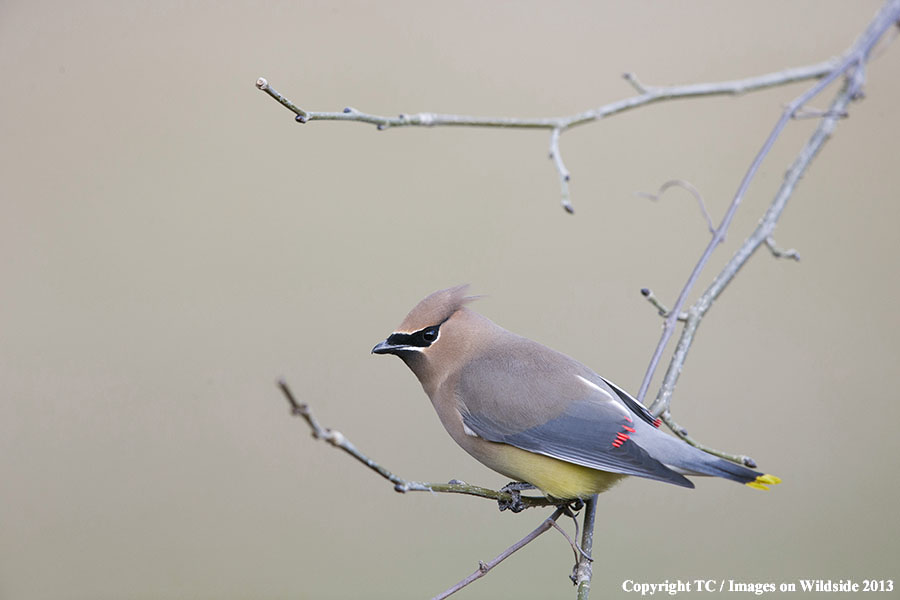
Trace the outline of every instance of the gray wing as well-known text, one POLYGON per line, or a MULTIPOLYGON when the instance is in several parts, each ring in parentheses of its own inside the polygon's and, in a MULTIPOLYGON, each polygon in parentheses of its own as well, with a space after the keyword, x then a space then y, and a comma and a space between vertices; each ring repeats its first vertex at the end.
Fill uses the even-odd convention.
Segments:
POLYGON ((600 470, 648 478, 686 487, 694 487, 690 481, 654 458, 631 437, 635 430, 633 417, 643 418, 630 410, 615 391, 601 378, 576 361, 525 338, 518 339, 536 346, 507 349, 502 358, 481 357, 461 370, 457 396, 464 424, 474 433, 489 441, 509 444, 524 450, 600 470))

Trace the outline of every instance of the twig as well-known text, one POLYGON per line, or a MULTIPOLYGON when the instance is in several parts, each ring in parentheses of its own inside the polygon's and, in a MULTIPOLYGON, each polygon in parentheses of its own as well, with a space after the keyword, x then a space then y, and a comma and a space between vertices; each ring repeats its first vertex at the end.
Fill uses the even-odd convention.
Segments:
MULTIPOLYGON (((582 552, 575 541, 572 538, 559 524, 560 523, 554 521, 552 525, 566 540, 569 544, 573 551, 575 558, 576 566, 582 554, 582 552)), ((576 523, 576 530, 577 528, 577 518, 573 517, 576 523)))
POLYGON ((550 144, 550 150, 549 157, 553 160, 560 178, 560 183, 562 191, 562 206, 570 214, 575 213, 570 200, 569 188, 570 174, 563 161, 559 147, 559 141, 562 129, 558 127, 552 130, 550 144))
POLYGON ((645 94, 649 92, 649 89, 640 82, 635 73, 631 72, 626 72, 621 76, 640 94, 645 94))
MULTIPOLYGON (((411 491, 424 491, 440 493, 452 493, 470 495, 499 501, 512 502, 513 498, 510 493, 498 491, 457 481, 446 483, 428 483, 405 480, 394 474, 361 452, 339 431, 322 427, 315 418, 307 404, 298 402, 287 384, 284 380, 279 380, 278 385, 291 407, 292 414, 303 418, 309 426, 314 437, 323 440, 344 451, 392 483, 396 491, 403 493, 411 491)), ((546 506, 552 506, 558 504, 545 497, 521 496, 522 503, 526 508, 546 506)))
POLYGON ((697 201, 702 214, 706 221, 708 229, 711 234, 715 234, 716 229, 711 217, 707 209, 702 195, 696 187, 687 181, 675 179, 667 181, 661 185, 656 194, 652 194, 644 192, 636 192, 636 195, 658 201, 667 190, 673 187, 679 187, 691 193, 697 201))
POLYGON ((682 427, 676 422, 672 418, 669 412, 664 412, 661 416, 662 421, 681 439, 703 451, 736 463, 741 464, 749 468, 756 468, 757 464, 752 458, 746 455, 732 454, 714 449, 697 441, 689 435, 687 430, 682 427))
POLYGON ((298 122, 306 122, 308 119, 308 113, 295 105, 288 99, 283 96, 273 88, 269 86, 265 78, 259 78, 256 83, 257 88, 265 92, 284 106, 296 114, 298 122))
POLYGON ((551 516, 546 519, 535 529, 523 538, 508 548, 488 563, 480 562, 478 569, 470 575, 432 599, 433 600, 443 600, 473 582, 482 577, 501 562, 518 550, 554 526, 555 521, 564 513, 565 507, 559 507, 551 516))
POLYGON ((428 113, 403 114, 393 117, 371 114, 347 106, 341 112, 307 111, 296 105, 272 87, 265 78, 260 77, 255 85, 295 114, 295 120, 302 123, 319 120, 360 122, 375 125, 379 131, 395 127, 419 126, 423 127, 452 126, 547 129, 551 131, 550 154, 560 178, 562 206, 569 213, 573 212, 569 194, 569 173, 562 162, 559 147, 559 137, 568 129, 653 103, 671 100, 710 96, 737 95, 825 76, 835 69, 835 61, 829 60, 820 63, 732 81, 656 87, 644 87, 632 73, 624 76, 640 94, 592 109, 564 116, 535 118, 483 117, 455 114, 428 113))
MULTIPOLYGON (((642 288, 641 293, 648 301, 652 305, 657 308, 659 315, 663 317, 668 317, 669 313, 669 309, 664 305, 660 301, 655 295, 651 289, 647 288, 642 288)), ((678 316, 678 321, 686 321, 687 317, 686 313, 683 313, 678 316)))
POLYGON ((583 559, 593 562, 593 558, 579 546, 577 540, 579 531, 578 516, 577 512, 573 512, 567 507, 563 507, 565 515, 573 519, 575 530, 574 540, 557 522, 553 522, 553 527, 566 539, 573 551, 575 558, 575 566, 573 569, 573 574, 569 577, 574 581, 579 561, 583 559))
MULTIPOLYGON (((643 401, 658 366, 664 350, 675 330, 678 318, 689 294, 716 247, 721 243, 751 182, 779 136, 796 112, 840 76, 850 73, 855 82, 847 95, 847 102, 835 102, 828 111, 832 115, 842 114, 850 100, 859 93, 862 83, 861 69, 871 50, 881 37, 900 18, 900 0, 891 0, 885 4, 850 50, 832 69, 813 86, 789 104, 770 133, 745 174, 726 213, 712 238, 690 275, 665 323, 661 337, 651 359, 637 395, 638 401, 643 401)), ((683 362, 676 362, 677 349, 669 368, 672 378, 668 374, 651 408, 651 412, 658 416, 668 408, 669 397, 683 362)), ((824 126, 832 129, 836 120, 834 116, 826 116, 820 124, 818 131, 824 126)), ((770 225, 772 230, 780 214, 780 210, 770 225)), ((687 325, 681 339, 686 339, 687 325)), ((787 191, 789 196, 793 189, 792 184, 787 191)), ((807 162, 802 167, 802 171, 808 166, 807 162)), ((772 233, 770 229, 763 239, 772 233)))
POLYGON ((849 113, 845 112, 841 113, 834 113, 830 111, 824 111, 816 109, 805 108, 801 108, 794 113, 793 118, 797 120, 808 119, 816 119, 824 117, 834 117, 845 118, 849 116, 849 113))
POLYGON ((765 241, 765 243, 774 257, 794 260, 800 262, 800 254, 793 248, 785 250, 779 247, 772 236, 768 236, 765 241))

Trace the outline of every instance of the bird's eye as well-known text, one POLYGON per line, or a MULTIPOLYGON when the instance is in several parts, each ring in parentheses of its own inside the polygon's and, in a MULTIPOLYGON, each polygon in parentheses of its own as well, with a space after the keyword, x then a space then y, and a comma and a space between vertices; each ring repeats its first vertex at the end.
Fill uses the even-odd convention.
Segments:
POLYGON ((435 341, 438 336, 438 327, 431 327, 422 331, 422 337, 425 341, 430 343, 435 341))

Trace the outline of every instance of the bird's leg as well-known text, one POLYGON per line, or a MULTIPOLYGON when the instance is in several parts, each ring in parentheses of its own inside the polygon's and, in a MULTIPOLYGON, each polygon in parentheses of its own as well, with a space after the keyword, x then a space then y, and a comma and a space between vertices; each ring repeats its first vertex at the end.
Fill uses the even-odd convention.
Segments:
POLYGON ((498 500, 498 505, 500 512, 508 509, 515 513, 520 512, 528 507, 522 502, 521 495, 521 491, 526 490, 535 489, 534 485, 524 482, 511 482, 499 490, 502 493, 507 493, 511 495, 511 500, 498 500))

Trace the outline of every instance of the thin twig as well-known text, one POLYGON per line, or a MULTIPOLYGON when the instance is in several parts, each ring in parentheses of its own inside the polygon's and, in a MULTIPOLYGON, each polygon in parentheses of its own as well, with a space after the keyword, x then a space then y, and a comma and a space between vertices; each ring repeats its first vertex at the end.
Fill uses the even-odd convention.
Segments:
POLYGON ((764 242, 774 257, 794 260, 800 262, 800 257, 798 251, 792 248, 790 249, 783 249, 778 246, 772 236, 768 236, 764 242))
POLYGON ((518 550, 551 528, 564 511, 564 507, 559 507, 551 516, 546 519, 535 529, 523 538, 508 548, 488 563, 480 562, 478 569, 470 575, 432 599, 433 600, 443 600, 473 582, 482 577, 501 562, 518 550))
POLYGON ((302 123, 319 120, 360 122, 375 125, 379 131, 397 127, 418 126, 422 127, 451 126, 551 129, 551 156, 560 179, 562 206, 568 212, 573 212, 569 194, 569 173, 562 162, 559 147, 559 136, 569 129, 653 103, 670 100, 723 95, 738 95, 825 76, 835 69, 835 61, 829 60, 820 63, 732 81, 656 87, 644 87, 633 74, 626 74, 626 78, 640 94, 578 113, 563 116, 534 118, 484 117, 455 114, 427 113, 403 114, 393 117, 367 113, 348 106, 339 112, 319 111, 307 111, 299 107, 274 89, 265 78, 260 77, 255 85, 295 114, 295 120, 302 123))
POLYGON ((656 194, 652 194, 644 192, 636 192, 635 194, 655 201, 659 201, 664 193, 669 189, 673 187, 678 187, 684 189, 693 195, 697 201, 702 214, 706 221, 708 229, 711 234, 715 234, 716 229, 711 216, 708 211, 701 193, 695 186, 684 180, 674 179, 665 182, 661 185, 656 194))
MULTIPOLYGON (((451 493, 468 495, 500 501, 513 502, 513 496, 507 492, 498 491, 457 481, 446 483, 428 483, 406 480, 396 475, 361 452, 339 431, 322 427, 315 418, 307 404, 298 402, 287 384, 284 380, 279 380, 278 385, 291 407, 292 414, 303 418, 309 426, 314 437, 323 440, 344 451, 392 483, 396 491, 403 493, 413 491, 423 491, 439 493, 451 493)), ((558 504, 545 497, 521 496, 522 503, 526 508, 546 506, 552 506, 558 504)))
POLYGON ((752 458, 746 455, 734 454, 723 452, 700 443, 689 435, 687 430, 682 427, 676 422, 672 418, 669 412, 665 412, 661 416, 662 421, 680 438, 686 442, 708 453, 745 466, 749 468, 756 468, 757 464, 752 458))
POLYGON ((649 92, 649 89, 640 82, 635 73, 631 72, 626 72, 621 76, 640 94, 645 94, 649 92))
POLYGON ((558 522, 554 522, 553 526, 567 541, 570 545, 574 553, 576 563, 571 577, 574 582, 575 573, 577 569, 578 563, 582 558, 592 562, 593 558, 578 545, 577 539, 579 535, 578 513, 573 511, 567 506, 564 507, 564 514, 572 519, 574 524, 575 530, 574 538, 567 533, 559 524, 558 522))
MULTIPOLYGON (((257 88, 265 92, 280 103, 297 115, 297 119, 308 119, 308 114, 303 110, 295 105, 288 99, 282 95, 269 85, 265 78, 259 78, 256 83, 257 88)), ((301 122, 306 122, 305 120, 301 122)))
MULTIPOLYGON (((663 304, 661 302, 651 289, 647 288, 642 288, 641 293, 647 300, 652 305, 657 308, 658 314, 662 317, 668 317, 669 313, 669 309, 663 304)), ((678 316, 678 321, 686 321, 687 317, 686 313, 683 313, 678 316)))
MULTIPOLYGON (((560 526, 558 522, 554 521, 552 525, 566 540, 569 544, 573 551, 575 557, 576 565, 579 560, 581 556, 581 550, 571 536, 560 526)), ((577 528, 577 518, 576 520, 576 530, 577 528)))
POLYGON ((801 108, 794 113, 793 118, 797 120, 808 119, 816 119, 824 117, 834 117, 845 118, 849 116, 848 112, 840 113, 834 113, 830 111, 824 111, 816 109, 806 108, 801 108))
POLYGON ((559 175, 562 192, 562 206, 570 214, 574 212, 570 199, 569 188, 570 174, 563 161, 559 147, 559 140, 561 135, 562 129, 556 126, 551 133, 550 150, 549 157, 553 160, 559 175))
MULTIPOLYGON (((862 82, 861 68, 873 47, 881 37, 900 18, 900 0, 890 0, 882 8, 861 36, 839 62, 813 86, 789 104, 770 133, 745 174, 723 219, 690 275, 665 323, 661 337, 651 359, 637 395, 638 401, 643 401, 666 346, 674 333, 678 318, 699 276, 715 249, 722 241, 751 182, 779 136, 797 111, 839 77, 855 70, 852 77, 856 82, 847 102, 860 91, 862 82)), ((668 400, 672 388, 664 383, 650 410, 657 416, 668 409, 668 400)), ((846 111, 846 104, 840 107, 833 104, 828 111, 832 114, 840 114, 846 111)), ((832 129, 836 120, 833 116, 823 118, 819 128, 826 124, 832 129)), ((669 368, 680 372, 681 364, 672 363, 669 368)))

